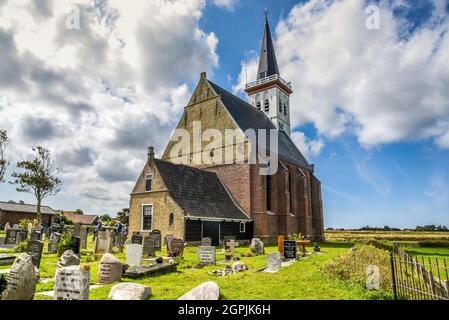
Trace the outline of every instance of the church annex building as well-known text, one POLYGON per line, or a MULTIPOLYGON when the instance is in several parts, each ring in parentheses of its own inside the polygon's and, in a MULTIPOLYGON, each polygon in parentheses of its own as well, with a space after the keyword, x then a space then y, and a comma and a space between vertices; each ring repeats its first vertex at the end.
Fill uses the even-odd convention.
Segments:
MULTIPOLYGON (((281 78, 268 23, 266 17, 257 80, 247 85, 248 103, 207 79, 206 73, 202 73, 198 84, 177 125, 177 129, 184 129, 192 138, 195 133, 195 123, 201 123, 201 132, 212 128, 223 133, 227 130, 278 130, 277 171, 271 175, 260 175, 260 168, 266 164, 247 161, 215 161, 214 157, 223 157, 224 153, 210 148, 209 142, 201 142, 200 151, 209 154, 214 161, 210 164, 192 162, 196 150, 185 151, 180 149, 181 155, 189 160, 187 164, 176 164, 171 157, 177 142, 176 138, 169 141, 161 159, 155 158, 153 147, 148 148, 148 159, 130 196, 130 233, 138 232, 144 235, 155 229, 160 230, 163 237, 171 235, 192 243, 199 243, 203 237, 211 237, 213 245, 219 245, 226 236, 233 236, 238 240, 250 240, 255 236, 267 243, 275 243, 279 235, 299 234, 315 241, 324 241, 323 211, 320 182, 314 175, 314 166, 308 162, 290 138, 290 96, 293 92, 290 84, 281 78)), ((246 150, 254 147, 246 136, 231 145, 246 150)), ((221 148, 227 147, 225 142, 221 148)))

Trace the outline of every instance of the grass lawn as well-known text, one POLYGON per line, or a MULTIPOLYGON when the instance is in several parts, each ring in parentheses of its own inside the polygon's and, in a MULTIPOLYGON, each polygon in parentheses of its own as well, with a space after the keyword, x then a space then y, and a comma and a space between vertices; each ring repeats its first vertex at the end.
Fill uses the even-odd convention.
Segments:
MULTIPOLYGON (((171 300, 177 298, 198 285, 206 281, 213 280, 219 285, 221 293, 221 299, 244 300, 248 299, 275 300, 339 299, 346 300, 383 298, 377 296, 375 292, 367 291, 362 285, 331 279, 322 274, 322 269, 325 263, 333 258, 346 253, 352 245, 348 243, 320 243, 324 255, 314 255, 281 269, 278 273, 272 274, 261 273, 255 271, 266 266, 266 256, 260 256, 248 258, 243 257, 240 259, 250 267, 248 271, 224 277, 209 276, 208 271, 224 268, 222 264, 196 269, 191 268, 197 263, 196 247, 187 247, 184 253, 184 257, 178 266, 178 272, 133 280, 123 278, 122 282, 136 282, 152 287, 152 295, 149 299, 162 300, 171 300)), ((55 254, 48 255, 44 254, 42 258, 40 269, 41 279, 48 279, 46 283, 38 283, 35 293, 53 290, 54 282, 53 278, 56 270, 58 259, 55 254)), ((90 300, 103 300, 108 299, 108 294, 113 284, 90 290, 90 300)), ((87 261, 87 255, 81 255, 82 263, 89 264, 91 268, 91 284, 96 284, 98 279, 98 270, 99 260, 92 262, 87 261)), ((236 248, 237 255, 249 251, 247 247, 236 248)), ((266 253, 277 251, 277 246, 266 246, 266 253)), ((47 300, 52 298, 37 294, 34 300, 47 300)), ((115 254, 121 261, 125 262, 125 254, 115 254)), ((92 250, 93 244, 91 237, 88 242, 88 250, 92 250)), ((224 260, 224 255, 217 255, 217 260, 224 260)), ((43 252, 47 250, 46 243, 43 252)), ((3 266, 4 269, 11 266, 3 266)))
POLYGON ((444 259, 449 263, 449 248, 447 247, 406 247, 402 249, 407 252, 409 254, 413 256, 421 256, 433 258, 444 259))

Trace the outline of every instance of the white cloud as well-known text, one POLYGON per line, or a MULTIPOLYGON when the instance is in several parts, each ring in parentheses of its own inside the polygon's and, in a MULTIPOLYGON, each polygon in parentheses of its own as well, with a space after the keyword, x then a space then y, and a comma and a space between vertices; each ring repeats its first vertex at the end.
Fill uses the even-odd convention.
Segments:
MULTIPOLYGON (((449 128, 443 124, 449 121, 449 41, 449 17, 444 13, 444 1, 434 0, 436 7, 431 18, 412 34, 407 34, 407 21, 393 17, 393 7, 401 2, 380 1, 380 30, 368 30, 365 26, 366 15, 363 1, 351 0, 330 1, 324 0, 313 0, 295 6, 284 20, 277 25, 275 43, 281 74, 285 79, 292 82, 294 93, 292 97, 292 127, 312 122, 320 133, 328 137, 336 137, 346 132, 353 132, 363 146, 371 146, 401 141, 414 141, 427 138, 435 139, 439 146, 449 148, 448 140, 449 128)), ((241 78, 237 88, 242 89, 241 78)))
POLYGON ((223 8, 227 10, 232 11, 234 10, 236 5, 238 1, 239 0, 212 0, 212 3, 217 6, 223 8))
POLYGON ((323 139, 319 138, 315 140, 308 139, 303 132, 297 131, 292 133, 291 137, 293 141, 299 149, 303 153, 305 157, 315 157, 319 155, 324 147, 324 143, 323 139))
POLYGON ((204 8, 203 0, 154 1, 134 0, 132 6, 121 0, 97 1, 82 0, 34 1, 32 6, 25 0, 3 2, 0 8, 0 50, 2 54, 0 61, 0 128, 7 129, 12 141, 9 152, 12 163, 30 156, 30 147, 40 144, 51 149, 58 166, 63 167, 64 195, 79 199, 80 205, 96 211, 116 210, 127 204, 132 186, 146 159, 146 147, 153 144, 160 155, 190 95, 188 84, 197 80, 201 71, 212 73, 218 65, 216 36, 201 29, 199 24, 204 8), (65 27, 67 8, 73 4, 78 5, 81 13, 80 30, 70 30, 65 27))

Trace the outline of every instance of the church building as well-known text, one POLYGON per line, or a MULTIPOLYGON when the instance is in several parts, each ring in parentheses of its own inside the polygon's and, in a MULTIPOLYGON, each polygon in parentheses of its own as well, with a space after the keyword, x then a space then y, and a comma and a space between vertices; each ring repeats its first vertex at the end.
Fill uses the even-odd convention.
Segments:
POLYGON ((306 238, 316 241, 324 241, 324 229, 321 184, 314 174, 314 165, 309 163, 291 139, 290 108, 290 96, 293 92, 291 84, 283 79, 280 75, 267 17, 265 19, 264 32, 256 81, 247 84, 248 103, 210 81, 203 72, 195 90, 183 113, 175 131, 160 159, 155 158, 153 148, 149 147, 147 161, 130 196, 130 232, 138 232, 144 235, 155 229, 160 230, 163 236, 172 235, 194 244, 199 243, 203 237, 211 237, 214 246, 220 244, 226 236, 233 236, 239 240, 250 240, 255 236, 267 243, 275 243, 278 236, 299 233, 306 238), (247 134, 250 130, 266 132, 265 150, 271 155, 269 165, 276 164, 277 171, 261 175, 268 162, 258 157, 252 162, 251 151, 260 152, 260 135, 254 140, 247 134), (182 137, 178 132, 185 132, 184 138, 190 141, 186 147, 181 147, 179 142, 182 137), (222 138, 230 132, 235 132, 233 139, 222 138), (273 130, 277 135, 273 144, 270 134, 273 130), (219 139, 221 143, 211 143, 212 139, 219 139), (203 137, 198 143, 196 137, 203 137), (235 150, 229 157, 229 150, 235 150), (269 145, 277 144, 277 149, 269 145), (238 158, 239 150, 243 156, 238 158))

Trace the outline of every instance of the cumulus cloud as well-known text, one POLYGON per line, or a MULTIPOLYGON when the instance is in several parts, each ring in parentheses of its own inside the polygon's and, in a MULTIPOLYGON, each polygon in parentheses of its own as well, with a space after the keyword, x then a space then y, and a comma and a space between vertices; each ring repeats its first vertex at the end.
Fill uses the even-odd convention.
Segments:
POLYGON ((314 157, 318 156, 321 152, 325 145, 323 139, 319 138, 315 140, 312 140, 306 137, 304 133, 299 131, 297 131, 292 133, 291 137, 293 141, 301 152, 303 153, 306 158, 309 157, 314 157))
POLYGON ((307 123, 313 123, 321 135, 334 138, 346 132, 354 133, 362 146, 371 146, 403 141, 414 141, 424 139, 434 139, 439 146, 447 148, 449 112, 449 41, 449 20, 443 0, 433 0, 434 8, 430 16, 419 28, 411 29, 407 19, 393 15, 396 9, 405 7, 403 1, 380 1, 380 30, 369 30, 365 24, 367 18, 364 1, 348 0, 333 1, 311 0, 294 7, 285 19, 281 20, 277 26, 275 43, 281 74, 285 79, 292 82, 294 93, 291 98, 292 128, 307 123))
POLYGON ((0 128, 7 129, 12 141, 9 152, 12 163, 31 156, 31 147, 39 144, 49 148, 62 172, 64 183, 63 195, 80 200, 79 206, 99 211, 120 209, 128 203, 130 191, 146 159, 146 148, 153 144, 160 155, 190 95, 189 86, 203 70, 212 74, 218 63, 216 36, 201 29, 199 23, 205 4, 202 0, 157 1, 135 0, 132 5, 121 0, 60 0, 56 1, 26 0, 10 1, 0 1, 0 50, 2 54, 0 61, 0 128), (80 29, 66 28, 67 18, 74 14, 73 5, 80 11, 80 29))
POLYGON ((236 5, 238 1, 239 0, 212 0, 212 3, 217 6, 223 8, 227 10, 232 11, 234 10, 236 5))

